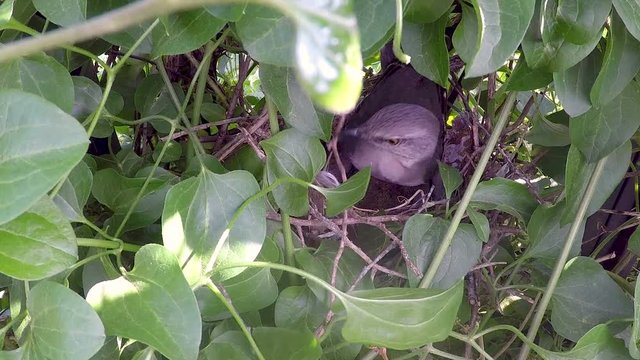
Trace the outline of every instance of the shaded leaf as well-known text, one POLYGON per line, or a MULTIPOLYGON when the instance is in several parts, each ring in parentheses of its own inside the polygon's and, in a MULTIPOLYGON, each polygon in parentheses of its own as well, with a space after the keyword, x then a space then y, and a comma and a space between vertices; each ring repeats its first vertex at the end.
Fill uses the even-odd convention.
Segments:
POLYGON ((242 16, 247 6, 247 0, 239 0, 235 4, 213 5, 208 5, 204 7, 209 13, 218 18, 226 20, 231 22, 235 22, 239 20, 242 16))
POLYGON ((628 32, 618 14, 614 11, 611 17, 611 29, 607 41, 607 45, 602 66, 590 94, 591 101, 595 105, 604 105, 616 98, 627 86, 638 72, 640 68, 640 42, 628 32))
POLYGON ((556 17, 558 25, 558 31, 563 35, 566 40, 576 44, 584 44, 589 42, 593 37, 598 35, 611 10, 611 0, 605 0, 584 2, 579 0, 563 0, 558 2, 557 14, 556 17))
POLYGON ((445 39, 445 31, 449 18, 449 12, 446 12, 440 19, 433 23, 419 24, 413 24, 409 22, 404 24, 402 42, 402 48, 407 54, 411 56, 411 64, 417 72, 435 82, 443 87, 447 87, 449 71, 449 55, 445 39))
POLYGON ((285 327, 289 328, 296 327, 303 327, 309 329, 314 329, 322 324, 327 310, 322 303, 307 286, 292 286, 282 290, 278 297, 275 307, 275 324, 279 327, 285 327))
POLYGON ((365 196, 369 182, 372 168, 368 167, 359 171, 345 182, 334 188, 325 188, 314 186, 315 189, 324 195, 327 201, 326 204, 326 215, 330 217, 335 216, 360 201, 365 196))
POLYGON ((107 334, 134 339, 149 345, 170 359, 196 359, 201 336, 201 321, 195 297, 181 270, 177 259, 161 245, 149 244, 141 248, 136 254, 134 268, 124 277, 99 283, 90 290, 86 299, 97 311, 105 326, 107 334))
POLYGON ((584 114, 572 119, 570 125, 570 134, 572 144, 578 147, 588 162, 595 162, 611 153, 632 137, 640 125, 640 118, 636 115, 640 113, 640 86, 633 80, 614 100, 601 107, 595 107, 584 114))
POLYGON ((566 112, 562 111, 547 115, 544 115, 539 111, 534 114, 532 121, 532 126, 529 132, 527 133, 526 138, 530 143, 549 147, 556 147, 569 145, 571 141, 569 127, 563 124, 568 121, 569 117, 566 112))
POLYGON ((479 239, 486 243, 489 239, 490 235, 490 225, 488 220, 486 216, 482 213, 477 211, 471 207, 468 207, 466 211, 469 218, 471 222, 475 229, 479 239))
POLYGON ((354 0, 353 5, 354 11, 357 21, 362 53, 365 58, 375 54, 390 37, 393 28, 395 24, 395 2, 386 0, 354 0))
POLYGON ((293 329, 269 327, 258 327, 253 329, 252 334, 260 350, 263 354, 266 360, 315 360, 320 358, 322 354, 322 349, 318 341, 310 330, 306 329, 293 329))
POLYGON ((511 180, 500 178, 493 179, 479 183, 471 199, 471 205, 477 208, 485 210, 499 210, 508 213, 521 219, 527 222, 537 206, 537 202, 529 192, 526 186, 511 180))
POLYGON ((506 85, 506 90, 517 91, 525 91, 538 89, 544 87, 553 81, 553 73, 538 69, 531 69, 528 65, 526 59, 521 57, 518 61, 515 68, 513 70, 506 85))
POLYGON ((441 341, 447 338, 454 324, 463 293, 463 282, 459 281, 452 287, 444 291, 440 290, 416 288, 382 288, 358 291, 348 294, 342 294, 338 297, 346 310, 347 320, 342 331, 343 336, 347 341, 402 350, 418 347, 429 343, 441 341))
POLYGON ((27 308, 30 318, 30 330, 25 346, 34 358, 41 358, 67 360, 84 360, 95 354, 102 346, 105 340, 105 329, 100 319, 96 313, 83 298, 71 290, 59 284, 47 280, 39 283, 30 290, 27 302, 27 308))
POLYGON ((619 14, 623 21, 627 29, 636 39, 640 40, 640 3, 636 0, 613 0, 613 4, 617 13, 619 14))
MULTIPOLYGON (((326 161, 326 154, 324 148, 318 139, 312 138, 292 129, 287 129, 260 143, 267 156, 266 167, 268 183, 273 183, 276 179, 284 177, 293 177, 311 183, 326 161)), ((301 216, 307 213, 309 204, 308 197, 308 189, 302 185, 290 183, 284 183, 275 189, 272 193, 278 206, 287 213, 294 216, 301 216)))
POLYGON ((0 226, 0 272, 21 280, 39 280, 57 274, 75 263, 78 258, 78 253, 75 234, 69 222, 48 197, 44 196, 29 209, 16 218, 0 226))
POLYGON ((47 101, 34 95, 13 90, 0 91, 0 199, 0 225, 12 219, 29 208, 49 190, 82 159, 88 144, 87 134, 77 121, 47 101))
POLYGON ((82 222, 84 218, 83 209, 86 204, 91 191, 93 179, 93 175, 85 162, 81 161, 71 171, 53 200, 59 208, 70 221, 82 222))
POLYGON ((582 114, 586 112, 591 108, 590 93, 599 71, 601 62, 601 58, 600 53, 596 50, 576 65, 568 69, 561 72, 554 72, 553 76, 556 93, 563 107, 565 112, 574 117, 582 114))
POLYGON ((547 355, 550 360, 580 360, 587 359, 610 360, 618 360, 631 359, 627 350, 622 340, 613 336, 606 324, 599 324, 590 330, 578 340, 574 347, 570 351, 564 352, 548 352, 547 355))
POLYGON ((438 161, 438 170, 444 186, 447 200, 450 199, 454 191, 456 191, 463 182, 462 177, 457 169, 442 162, 438 161))
POLYGON ((410 0, 405 8, 405 12, 404 17, 409 21, 418 24, 435 22, 443 16, 452 5, 453 0, 432 1, 410 0))
MULTIPOLYGON (((562 216, 565 211, 565 203, 563 202, 554 206, 548 207, 541 205, 535 210, 527 227, 527 232, 529 236, 530 245, 523 255, 523 258, 541 258, 550 261, 555 261, 558 257, 567 239, 571 224, 566 224, 561 222, 562 216)), ((581 242, 577 240, 573 242, 570 254, 571 258, 580 254, 581 242)), ((584 231, 584 222, 575 238, 582 239, 582 235, 584 231)))
POLYGON ((236 22, 236 27, 238 35, 244 47, 252 58, 263 64, 267 64, 279 66, 293 66, 293 61, 295 38, 296 33, 293 21, 283 15, 278 11, 272 8, 260 5, 250 4, 246 6, 245 15, 236 22))
POLYGON ((631 317, 633 313, 633 302, 618 285, 609 277, 604 269, 594 259, 583 257, 576 257, 569 261, 565 267, 559 279, 551 300, 551 323, 557 333, 573 341, 577 341, 593 327, 611 320, 631 317), (602 304, 608 304, 604 308, 602 304))
POLYGON ((180 12, 168 15, 163 23, 164 26, 158 26, 153 30, 152 35, 153 46, 152 57, 156 57, 164 55, 169 55, 182 54, 196 49, 200 47, 208 41, 217 33, 222 29, 226 22, 213 16, 208 12, 202 9, 180 12))

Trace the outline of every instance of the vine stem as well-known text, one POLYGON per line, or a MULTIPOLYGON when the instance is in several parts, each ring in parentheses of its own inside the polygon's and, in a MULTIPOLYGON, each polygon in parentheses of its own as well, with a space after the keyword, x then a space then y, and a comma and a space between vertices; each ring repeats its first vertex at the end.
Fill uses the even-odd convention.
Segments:
POLYGON ((429 267, 427 272, 421 281, 419 286, 422 288, 428 288, 432 283, 438 269, 445 256, 447 251, 453 240, 455 232, 457 229, 471 200, 472 195, 476 188, 486 167, 503 129, 508 121, 512 109, 515 103, 516 97, 515 92, 511 92, 508 96, 502 109, 499 115, 497 123, 487 143, 473 175, 461 201, 452 219, 446 234, 435 255, 429 267))
MULTIPOLYGON (((563 248, 557 261, 556 262, 543 296, 539 304, 535 315, 527 333, 527 337, 530 341, 534 340, 545 314, 545 312, 550 302, 552 296, 568 258, 574 242, 581 227, 589 205, 597 187, 598 181, 602 173, 607 157, 599 160, 594 171, 589 180, 588 186, 582 199, 577 213, 575 217, 563 248)), ((520 352, 518 358, 520 360, 526 360, 529 353, 529 346, 525 343, 520 352)))
POLYGON ((401 44, 403 24, 403 11, 402 0, 396 0, 396 23, 394 36, 393 43, 393 52, 395 56, 398 60, 404 64, 409 64, 411 60, 411 57, 403 52, 401 48, 401 44))

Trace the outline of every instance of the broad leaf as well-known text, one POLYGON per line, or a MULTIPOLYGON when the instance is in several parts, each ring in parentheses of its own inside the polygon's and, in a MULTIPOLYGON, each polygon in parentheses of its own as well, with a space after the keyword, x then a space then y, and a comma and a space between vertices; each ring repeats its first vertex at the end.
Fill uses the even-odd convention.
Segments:
POLYGON ((252 58, 263 64, 267 64, 279 66, 293 66, 294 45, 295 41, 294 37, 296 33, 293 21, 272 8, 260 5, 252 4, 248 4, 244 15, 236 24, 237 33, 244 47, 252 58))
POLYGON ((21 280, 39 280, 57 274, 75 263, 78 258, 78 254, 75 234, 70 224, 50 199, 45 196, 35 203, 33 207, 11 221, 0 226, 0 272, 21 280))
MULTIPOLYGON (((324 148, 318 139, 312 138, 292 129, 287 129, 260 143, 267 156, 267 178, 269 183, 275 182, 278 178, 287 177, 293 177, 311 183, 326 161, 326 154, 324 148)), ((273 190, 273 195, 278 206, 290 215, 301 216, 307 213, 309 204, 308 197, 308 189, 300 184, 284 183, 273 190)))
POLYGON ((597 106, 605 105, 617 97, 627 86, 638 72, 640 68, 640 42, 629 33, 624 24, 616 12, 614 11, 611 18, 611 29, 607 40, 607 44, 602 67, 594 84, 590 95, 592 103, 597 106))
POLYGON ((598 35, 611 10, 611 0, 589 1, 585 2, 580 0, 561 0, 558 4, 556 19, 559 33, 560 31, 566 40, 576 44, 584 44, 589 42, 593 37, 598 35))
POLYGON ((470 221, 474 227, 479 238, 485 243, 489 240, 491 229, 490 231, 490 226, 489 221, 486 216, 486 215, 482 213, 477 211, 471 207, 468 207, 466 211, 470 221))
MULTIPOLYGON (((462 278, 477 263, 481 250, 482 243, 472 225, 468 224, 460 224, 455 234, 454 238, 437 271, 431 286, 432 288, 447 289, 462 278)), ((424 273, 432 262, 434 256, 442 241, 450 223, 439 218, 424 214, 418 214, 413 216, 406 222, 402 236, 403 243, 409 256, 416 266, 424 273)), ((412 287, 417 286, 420 280, 408 267, 409 283, 412 287)))
POLYGON ((570 351, 564 352, 545 352, 549 360, 582 360, 587 359, 610 360, 630 360, 629 353, 625 346, 624 341, 618 338, 614 337, 606 324, 599 324, 590 330, 578 340, 574 347, 570 351))
MULTIPOLYGON (((565 211, 565 204, 564 202, 551 207, 546 207, 542 204, 535 210, 527 227, 530 244, 522 258, 540 258, 550 261, 555 261, 558 257, 567 239, 571 224, 567 224, 561 223, 562 216, 565 211)), ((581 242, 577 240, 574 240, 570 253, 571 257, 576 256, 580 254, 581 242)), ((576 239, 582 239, 582 234, 584 230, 584 223, 581 227, 576 239)))
POLYGON ((417 72, 435 82, 443 87, 447 87, 449 71, 449 55, 445 39, 445 30, 449 20, 449 12, 447 12, 437 21, 432 23, 420 24, 405 23, 403 31, 402 46, 405 52, 411 56, 411 64, 417 72))
POLYGON ((640 40, 640 2, 637 0, 613 0, 613 4, 617 13, 619 14, 623 21, 627 29, 636 39, 640 40))
POLYGON ((357 291, 350 294, 342 294, 338 297, 346 310, 347 320, 342 331, 343 336, 347 341, 402 350, 418 347, 429 343, 438 342, 447 338, 454 324, 463 293, 463 282, 459 281, 452 287, 444 291, 440 290, 416 288, 385 288, 357 291))
POLYGON ((563 124, 568 123, 569 117, 567 113, 562 110, 552 114, 544 115, 539 111, 533 115, 532 121, 532 126, 526 136, 527 141, 531 143, 548 147, 556 147, 569 145, 571 141, 569 127, 563 124))
POLYGON ((327 310, 322 303, 307 286, 291 286, 281 291, 276 302, 274 311, 275 323, 278 327, 285 327, 289 328, 296 327, 303 327, 309 329, 314 329, 321 325, 325 317, 327 310))
POLYGON ((600 53, 596 50, 576 65, 564 71, 553 73, 554 87, 565 112, 574 117, 582 114, 586 112, 591 108, 590 93, 599 71, 601 62, 601 58, 600 53))
POLYGON ((226 22, 213 16, 203 9, 198 9, 168 15, 166 21, 154 28, 152 35, 153 47, 152 56, 156 57, 164 55, 172 55, 185 53, 197 49, 208 41, 217 33, 222 29, 226 22))
MULTIPOLYGON (((74 100, 74 90, 72 80, 67 69, 53 58, 44 54, 38 54, 25 57, 21 57, 11 61, 7 61, 0 63, 0 89, 13 89, 20 90, 37 95, 42 99, 46 99, 67 113, 71 112, 74 100)), ((29 105, 24 108, 30 108, 29 105)))
POLYGON ((451 6, 454 0, 429 1, 415 0, 410 0, 405 8, 405 18, 409 21, 417 24, 434 22, 441 18, 451 6))
POLYGON ((267 64, 261 64, 259 71, 261 83, 265 91, 273 101, 284 118, 287 124, 304 134, 326 140, 330 137, 332 118, 331 116, 315 109, 311 100, 305 93, 295 77, 292 69, 288 68, 272 66, 267 64))
POLYGON ((438 161, 438 167, 439 173, 441 178, 445 189, 446 198, 450 199, 454 191, 456 191, 463 182, 463 179, 460 173, 457 169, 442 162, 438 161))
POLYGON ((82 222, 84 218, 83 209, 86 204, 92 188, 93 176, 90 169, 85 162, 81 161, 71 171, 56 195, 54 201, 58 207, 70 221, 82 222))
POLYGON ((249 343, 243 333, 238 330, 231 330, 217 336, 203 349, 201 351, 198 357, 199 360, 217 360, 221 359, 236 360, 250 360, 255 359, 249 343))
POLYGON ((295 329, 268 327, 258 327, 252 330, 252 335, 261 352, 267 360, 318 360, 322 355, 322 349, 319 342, 310 330, 306 329, 295 329))
POLYGON ((196 359, 201 336, 201 321, 195 297, 181 270, 177 260, 166 248, 156 244, 150 244, 145 246, 136 253, 134 269, 122 277, 95 285, 88 293, 87 300, 99 314, 105 326, 107 334, 124 337, 140 341, 151 346, 170 359, 196 359))
MULTIPOLYGON (((564 215, 562 219, 563 223, 568 223, 574 220, 591 176, 595 170, 596 164, 587 162, 582 155, 583 154, 572 145, 567 156, 567 161, 565 181, 565 191, 567 195, 567 205, 564 215)), ((628 168, 631 155, 631 143, 628 141, 606 157, 603 170, 588 208, 585 216, 589 216, 596 212, 604 203, 620 182, 628 168)))
POLYGON ((600 159, 610 154, 632 137, 640 125, 640 102, 640 88, 635 81, 631 81, 621 94, 607 104, 601 107, 595 107, 582 115, 572 119, 570 123, 570 134, 572 144, 578 147, 588 162, 596 162, 600 159))
POLYGON ((494 209, 506 212, 527 222, 537 206, 537 203, 525 185, 503 178, 495 178, 493 179, 479 183, 471 199, 471 205, 479 209, 490 210, 494 209))
MULTIPOLYGON (((207 279, 207 273, 217 266, 233 263, 253 261, 259 253, 266 234, 265 206, 264 199, 258 199, 249 204, 241 213, 233 227, 229 229, 231 219, 242 204, 250 197, 260 190, 255 178, 245 171, 235 171, 220 175, 207 171, 202 172, 196 177, 185 180, 176 185, 168 192, 162 218, 162 233, 164 245, 177 257, 185 275, 191 285, 200 284, 207 279)), ((242 272, 243 268, 234 268, 216 274, 221 281, 242 272)))
POLYGON ((533 15, 535 2, 527 0, 475 0, 474 5, 479 15, 478 39, 471 59, 464 59, 467 63, 467 77, 476 77, 493 72, 502 66, 518 47, 524 36, 533 15))
MULTIPOLYGON (((640 358, 640 351, 639 347, 640 339, 640 282, 636 281, 634 293, 634 312, 632 328, 632 332, 629 344, 629 352, 635 360, 640 358)), ((636 229, 636 230, 632 236, 634 239, 636 250, 634 253, 637 254, 637 247, 640 240, 640 229, 636 229)), ((630 238, 630 243, 632 241, 630 238)))
POLYGON ((337 215, 346 209, 352 206, 364 198, 368 187, 372 168, 368 167, 362 170, 361 170, 339 186, 334 188, 325 188, 314 186, 315 189, 324 195, 327 201, 326 204, 326 215, 330 217, 337 215))
POLYGON ((473 7, 462 1, 461 5, 462 13, 460 22, 456 28, 452 40, 455 50, 462 60, 469 64, 473 57, 477 48, 478 32, 478 18, 473 7))
POLYGON ((239 20, 243 15, 247 5, 247 0, 238 0, 235 4, 213 5, 208 5, 204 7, 209 13, 218 18, 226 20, 231 22, 235 22, 239 20))
POLYGON ((618 285, 609 277, 604 269, 594 259, 583 257, 576 257, 568 262, 561 275, 551 301, 551 322, 554 328, 560 335, 576 342, 593 327, 611 320, 628 318, 633 316, 633 302, 618 285), (606 303, 606 307, 601 306, 606 303))
POLYGON ((365 58, 375 54, 390 37, 392 28, 395 24, 395 2, 386 0, 354 0, 353 5, 360 35, 360 41, 362 53, 365 58))
POLYGON ((84 299, 71 290, 59 284, 43 280, 30 290, 27 302, 27 308, 30 319, 30 332, 24 345, 33 358, 41 358, 67 360, 82 360, 87 359, 96 353, 102 346, 105 340, 105 329, 98 315, 84 299))
POLYGON ((521 57, 518 61, 510 76, 506 85, 506 90, 520 91, 535 90, 544 87, 553 81, 553 77, 552 73, 538 69, 531 69, 528 65, 526 60, 521 57))
POLYGON ((61 26, 68 26, 82 22, 87 19, 87 0, 33 0, 33 4, 39 12, 43 15, 50 21, 61 26))

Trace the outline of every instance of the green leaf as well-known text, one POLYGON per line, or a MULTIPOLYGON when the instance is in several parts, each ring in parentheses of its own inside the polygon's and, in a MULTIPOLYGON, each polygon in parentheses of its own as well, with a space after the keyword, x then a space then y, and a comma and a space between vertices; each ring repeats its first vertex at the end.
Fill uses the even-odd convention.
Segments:
POLYGON ((323 304, 307 286, 291 286, 281 291, 276 302, 274 311, 275 323, 278 327, 284 327, 288 328, 299 327, 303 327, 309 329, 314 329, 321 325, 325 317, 327 310, 323 304))
POLYGON ((342 294, 338 297, 341 301, 346 311, 347 319, 342 331, 343 336, 347 341, 401 350, 418 347, 429 343, 438 342, 447 338, 454 324, 463 293, 463 282, 459 281, 452 287, 444 291, 440 290, 416 288, 385 288, 357 291, 350 294, 342 294))
POLYGON ((59 63, 53 58, 44 54, 38 54, 0 63, 0 89, 13 89, 20 90, 37 95, 41 98, 48 100, 67 113, 71 112, 74 100, 74 93, 72 80, 66 68, 59 63))
POLYGON ((395 2, 386 0, 354 0, 353 3, 354 12, 357 20, 358 29, 360 36, 360 41, 362 53, 364 58, 368 58, 378 52, 384 42, 390 38, 392 30, 395 24, 395 2))
POLYGON ((84 220, 83 209, 86 204, 91 191, 93 179, 93 175, 85 162, 81 161, 71 171, 53 200, 58 207, 70 221, 81 222, 84 220))
POLYGON ((640 40, 640 2, 637 0, 613 0, 613 4, 617 13, 622 19, 627 29, 636 39, 640 40))
POLYGON ((523 91, 539 89, 546 86, 553 81, 553 77, 552 73, 539 69, 531 69, 528 65, 526 59, 520 57, 506 84, 506 89, 509 91, 523 91))
POLYGON ((532 126, 529 132, 527 133, 526 138, 530 143, 549 147, 556 147, 569 145, 571 141, 569 127, 562 123, 568 123, 569 117, 567 113, 562 110, 552 114, 544 115, 539 111, 538 111, 533 115, 532 126))
POLYGON ((318 341, 308 329, 293 329, 269 327, 256 327, 252 332, 255 341, 266 360, 314 360, 319 359, 322 355, 322 349, 318 341))
POLYGON ((593 105, 605 105, 618 96, 627 86, 633 79, 640 69, 640 42, 631 35, 625 27, 617 12, 614 11, 611 18, 610 32, 607 41, 607 45, 604 57, 604 61, 601 69, 591 91, 590 97, 593 105))
POLYGON ((404 16, 406 20, 418 24, 435 22, 443 16, 450 8, 452 6, 453 0, 430 1, 414 0, 410 0, 405 8, 405 12, 404 16))
POLYGON ((61 26, 70 26, 82 22, 87 19, 87 0, 33 0, 33 4, 38 11, 50 21, 61 26))
POLYGON ((488 210, 499 210, 510 214, 528 222, 531 215, 537 206, 537 203, 525 185, 503 178, 496 178, 479 183, 471 199, 470 205, 479 209, 488 210))
MULTIPOLYGON (((631 337, 629 343, 629 352, 635 360, 640 358, 640 350, 638 346, 640 342, 640 282, 636 281, 635 285, 634 296, 634 312, 631 337)), ((637 228, 634 232, 629 241, 629 246, 630 250, 634 252, 634 254, 638 254, 638 244, 640 241, 640 228, 637 228), (631 250, 632 242, 635 250, 631 250)))
POLYGON ((549 360, 580 360, 587 359, 610 360, 630 360, 629 353, 625 346, 624 341, 613 336, 606 324, 599 324, 590 330, 578 340, 574 347, 569 352, 546 352, 549 360))
POLYGON ((463 182, 463 179, 460 173, 457 169, 442 162, 438 160, 438 165, 439 173, 444 185, 446 197, 449 200, 454 191, 456 191, 463 182))
POLYGON ((49 190, 81 160, 87 148, 88 140, 87 134, 77 121, 50 103, 34 95, 13 90, 0 91, 0 199, 0 224, 10 221, 29 208, 49 190))
POLYGON ((555 16, 556 12, 557 0, 549 0, 544 2, 540 1, 535 1, 535 12, 530 25, 522 42, 522 46, 528 66, 534 69, 541 69, 550 72, 558 72, 563 71, 575 65, 591 53, 598 43, 601 38, 601 34, 599 32, 585 44, 579 45, 567 41, 560 33, 555 16), (541 12, 545 16, 540 16, 541 12), (546 8, 542 9, 543 4, 546 8))
POLYGON ((151 56, 154 57, 187 53, 200 47, 208 41, 217 33, 222 29, 226 22, 213 16, 203 8, 196 10, 186 11, 167 15, 167 20, 163 22, 163 26, 158 26, 152 31, 153 50, 151 56))
POLYGON ((283 15, 278 11, 272 8, 260 5, 248 4, 244 15, 236 24, 237 33, 244 47, 252 58, 258 61, 261 65, 266 64, 288 67, 293 65, 293 59, 295 39, 296 32, 293 21, 283 15))
POLYGON ((96 313, 83 298, 71 290, 59 284, 48 281, 42 281, 31 289, 27 301, 27 308, 30 319, 30 332, 24 345, 34 358, 41 358, 67 360, 77 359, 82 360, 87 359, 97 352, 102 346, 105 340, 105 329, 100 319, 96 313))
MULTIPOLYGON (((527 232, 529 236, 530 245, 522 256, 524 258, 541 258, 545 260, 554 261, 557 259, 567 239, 571 224, 565 224, 561 222, 562 217, 566 207, 564 202, 548 207, 541 205, 535 210, 527 227, 527 232)), ((580 255, 581 241, 574 241, 570 254, 571 257, 580 255)), ((581 239, 584 231, 584 222, 575 238, 581 239)))
POLYGON ((96 284, 88 293, 87 300, 99 314, 105 326, 107 334, 134 339, 149 345, 170 359, 196 359, 201 336, 201 321, 195 297, 181 270, 177 260, 166 248, 156 244, 149 244, 141 248, 136 254, 134 268, 126 276, 96 284))
POLYGON ((583 257, 576 257, 569 261, 565 267, 559 279, 551 300, 551 322, 555 331, 562 336, 575 342, 596 325, 615 319, 623 319, 633 316, 633 303, 623 290, 609 277, 604 269, 594 259, 583 257), (606 307, 601 306, 606 303, 606 307))
POLYGON ((479 212, 469 206, 466 211, 469 218, 471 222, 475 229, 479 239, 481 239, 485 244, 489 240, 490 234, 490 226, 489 222, 487 218, 483 213, 479 212))
POLYGON ((326 215, 332 217, 337 215, 346 209, 352 206, 364 198, 368 187, 372 168, 368 167, 359 171, 345 182, 335 188, 325 188, 314 186, 315 189, 324 195, 327 201, 326 206, 326 215))
MULTIPOLYGON (((161 158, 161 162, 164 163, 173 162, 179 160, 182 155, 182 149, 181 144, 175 141, 171 140, 168 144, 162 159, 161 158)), ((152 155, 153 161, 157 160, 161 153, 162 149, 165 145, 165 142, 158 142, 154 151, 152 155)))
MULTIPOLYGON (((268 183, 272 183, 277 179, 283 177, 294 177, 302 180, 311 183, 326 161, 326 154, 324 148, 318 139, 309 137, 293 129, 287 129, 260 143, 267 156, 266 167, 268 183)), ((307 213, 309 204, 307 188, 298 184, 286 183, 276 188, 273 193, 277 205, 287 213, 294 216, 301 216, 307 213)))
POLYGON ((460 22, 456 28, 452 39, 453 45, 460 58, 468 64, 472 61, 476 49, 478 38, 478 18, 473 7, 462 1, 461 5, 462 13, 460 22))
POLYGON ((0 29, 4 28, 5 26, 10 20, 12 16, 14 4, 14 0, 8 0, 0 4, 0 29))
POLYGON ((630 251, 637 256, 640 256, 640 228, 635 228, 637 229, 633 232, 629 238, 628 243, 628 250, 630 251))
MULTIPOLYGON (((88 78, 80 76, 74 76, 72 79, 74 87, 74 103, 71 115, 80 121, 81 123, 97 109, 102 99, 103 94, 100 86, 88 78)), ((114 132, 113 125, 102 116, 98 121, 91 135, 92 137, 103 138, 109 137, 114 132)), ((87 122, 84 128, 88 130, 92 122, 87 122)), ((112 96, 110 99, 114 99, 112 96)))
POLYGON ((254 358, 251 348, 243 333, 238 330, 236 331, 228 331, 214 338, 200 353, 198 360, 217 360, 221 359, 230 360, 253 360, 254 358))
POLYGON ((305 93, 293 73, 292 69, 261 64, 259 71, 261 83, 265 91, 271 98, 284 118, 287 124, 304 134, 325 140, 329 139, 331 132, 332 117, 315 109, 311 100, 305 93))
POLYGON ((57 274, 75 263, 78 258, 76 239, 74 232, 70 224, 49 198, 45 195, 29 209, 16 218, 0 226, 0 272, 20 280, 39 280, 57 274))
POLYGON ((554 72, 553 75, 556 93, 565 111, 573 117, 580 115, 586 112, 591 108, 590 93, 600 68, 601 62, 601 57, 599 51, 595 50, 591 54, 576 65, 568 69, 561 72, 554 72))
MULTIPOLYGON (((567 160, 565 182, 565 191, 567 195, 567 205, 566 210, 562 219, 562 223, 568 223, 574 220, 576 215, 581 201, 587 188, 590 176, 595 170, 596 164, 587 162, 581 152, 572 145, 569 150, 567 160)), ((587 217, 595 213, 604 203, 618 185, 626 172, 628 168, 631 155, 631 143, 628 141, 606 157, 603 171, 598 182, 590 204, 585 215, 587 217)))
POLYGON ((217 5, 210 5, 204 6, 205 10, 214 16, 218 18, 226 20, 232 22, 237 22, 242 16, 247 6, 247 0, 239 0, 235 4, 217 5))
MULTIPOLYGON (((232 303, 237 312, 242 313, 259 310, 273 304, 278 296, 278 287, 275 279, 270 269, 266 268, 248 268, 238 275, 221 282, 221 286, 225 291, 225 295, 232 300, 232 303)), ((223 303, 206 287, 201 287, 195 290, 195 294, 200 308, 201 315, 205 321, 215 321, 226 318, 231 316, 223 303)), ((275 263, 279 262, 280 255, 280 251, 277 245, 274 241, 266 241, 263 246, 257 260, 275 263)))
POLYGON ((307 2, 302 6, 296 1, 291 1, 287 9, 296 9, 297 34, 296 38, 295 61, 298 78, 302 86, 317 105, 333 113, 347 113, 355 107, 359 99, 362 88, 363 66, 356 18, 353 14, 350 0, 337 0, 330 2, 307 2))
POLYGON ((402 42, 402 48, 407 54, 411 56, 411 64, 417 72, 435 82, 443 87, 447 87, 449 71, 449 55, 445 39, 445 30, 449 20, 449 12, 446 12, 440 19, 435 22, 423 24, 415 24, 408 22, 404 24, 402 42))
POLYGON ((576 44, 585 44, 598 35, 610 12, 611 8, 611 0, 590 1, 586 2, 578 0, 562 0, 558 2, 557 17, 556 15, 558 30, 566 40, 576 44))
MULTIPOLYGON (((168 192, 162 216, 162 233, 164 245, 177 257, 185 275, 191 285, 200 284, 208 279, 206 275, 216 266, 224 266, 229 263, 253 261, 259 253, 266 235, 266 217, 264 200, 259 199, 249 204, 240 215, 225 242, 230 220, 243 202, 260 190, 255 178, 245 171, 234 171, 221 175, 205 170, 196 177, 185 180, 176 185, 168 192)), ((241 273, 243 268, 234 268, 216 274, 220 281, 241 273)))
POLYGON ((640 113, 640 88, 636 82, 632 80, 620 95, 606 105, 599 107, 595 107, 582 115, 571 119, 570 126, 571 143, 578 147, 588 162, 595 162, 611 153, 632 137, 640 125, 640 117, 636 115, 640 113))
MULTIPOLYGON (((431 287, 443 289, 449 288, 463 277, 477 263, 481 250, 481 242, 471 224, 461 224, 456 231, 453 241, 439 267, 431 287)), ((406 223, 403 231, 402 238, 407 253, 416 266, 424 273, 433 260, 435 253, 440 245, 451 222, 425 214, 418 214, 411 217, 406 223)), ((409 284, 413 287, 417 286, 420 279, 408 268, 409 284)))
POLYGON ((474 0, 474 4, 479 16, 479 23, 477 39, 472 58, 467 62, 466 77, 472 77, 481 76, 493 72, 502 66, 518 47, 524 36, 534 12, 535 2, 527 0, 474 0))
MULTIPOLYGON (((136 110, 140 113, 141 117, 146 117, 154 115, 162 115, 170 119, 174 119, 178 116, 178 112, 172 100, 169 92, 164 82, 159 74, 153 74, 144 78, 138 86, 135 91, 134 101, 136 110)), ((171 124, 164 120, 158 119, 154 119, 149 121, 155 129, 162 133, 169 133, 171 128, 171 124)), ((172 85, 179 101, 182 102, 185 96, 182 87, 175 83, 172 85)))

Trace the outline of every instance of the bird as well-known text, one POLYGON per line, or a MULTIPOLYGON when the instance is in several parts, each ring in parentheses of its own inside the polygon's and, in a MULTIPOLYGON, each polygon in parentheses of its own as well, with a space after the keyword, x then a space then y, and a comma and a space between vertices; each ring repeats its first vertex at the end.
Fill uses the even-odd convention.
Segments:
POLYGON ((368 166, 371 167, 372 176, 380 180, 402 186, 416 186, 428 183, 435 173, 437 168, 437 161, 440 157, 442 152, 442 123, 431 111, 419 105, 407 103, 396 103, 384 107, 376 112, 369 120, 356 127, 345 130, 341 133, 339 141, 343 144, 341 156, 346 158, 358 171, 368 166))

